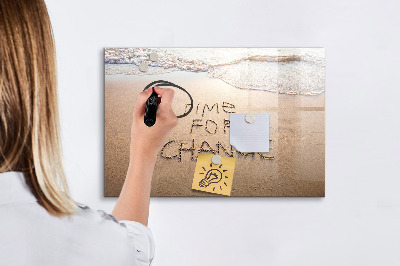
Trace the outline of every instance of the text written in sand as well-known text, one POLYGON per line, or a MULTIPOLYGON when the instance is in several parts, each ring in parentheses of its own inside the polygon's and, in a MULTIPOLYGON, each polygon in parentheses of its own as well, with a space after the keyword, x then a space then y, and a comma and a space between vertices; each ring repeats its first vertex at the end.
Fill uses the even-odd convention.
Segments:
MULTIPOLYGON (((206 140, 203 139, 208 135, 214 135, 220 132, 224 138, 229 133, 230 121, 226 116, 228 114, 235 113, 235 105, 225 101, 221 103, 203 103, 205 104, 199 103, 194 107, 196 118, 193 118, 191 123, 189 126, 188 131, 192 137, 189 140, 183 141, 170 140, 164 144, 160 154, 162 159, 182 161, 183 155, 185 153, 190 153, 190 160, 197 161, 197 153, 207 153, 218 154, 223 156, 254 159, 258 158, 261 160, 273 160, 274 156, 266 156, 262 153, 243 153, 238 151, 231 145, 223 145, 221 141, 211 144, 206 140), (201 140, 196 139, 194 136, 200 136, 201 140), (212 114, 213 119, 206 119, 212 114)), ((189 105, 186 106, 188 109, 189 105)))

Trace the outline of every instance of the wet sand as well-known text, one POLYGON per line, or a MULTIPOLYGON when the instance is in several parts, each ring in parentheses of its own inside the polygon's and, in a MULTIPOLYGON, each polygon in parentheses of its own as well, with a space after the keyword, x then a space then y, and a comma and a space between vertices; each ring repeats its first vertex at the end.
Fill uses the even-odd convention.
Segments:
MULTIPOLYGON (((152 196, 220 196, 191 189, 197 154, 202 151, 220 154, 222 156, 232 156, 237 158, 231 196, 314 196, 321 197, 325 195, 325 95, 307 96, 279 94, 263 91, 238 89, 218 79, 208 78, 206 73, 174 72, 165 74, 140 76, 134 75, 105 75, 105 196, 118 196, 124 181, 129 161, 129 149, 132 112, 138 94, 150 82, 161 79, 176 83, 189 91, 194 101, 193 111, 187 116, 179 120, 179 124, 170 134, 168 143, 158 155, 152 183, 152 196), (229 112, 270 112, 270 153, 257 153, 241 154, 229 145, 229 128, 224 120, 229 120, 229 112)), ((176 90, 173 108, 177 115, 184 113, 190 102, 188 96, 180 90, 176 90)))

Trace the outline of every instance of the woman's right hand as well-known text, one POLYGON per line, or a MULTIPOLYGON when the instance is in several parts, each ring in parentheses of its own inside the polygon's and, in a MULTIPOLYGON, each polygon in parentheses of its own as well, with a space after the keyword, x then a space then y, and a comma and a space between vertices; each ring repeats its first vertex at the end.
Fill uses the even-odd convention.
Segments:
POLYGON ((171 107, 173 99, 174 93, 173 89, 163 89, 155 87, 155 92, 162 97, 157 109, 156 118, 156 123, 151 127, 147 127, 144 123, 144 117, 146 102, 149 97, 152 93, 152 89, 150 88, 139 94, 133 113, 133 120, 131 132, 131 138, 130 161, 125 181, 118 200, 112 214, 120 220, 129 220, 139 222, 147 226, 148 222, 151 185, 152 177, 158 152, 172 129, 177 125, 178 120, 171 107))
POLYGON ((150 88, 140 93, 137 99, 136 105, 133 112, 133 120, 131 132, 131 151, 140 152, 141 154, 156 155, 166 140, 170 132, 178 123, 178 119, 171 107, 174 95, 174 90, 165 88, 153 87, 156 93, 161 96, 161 101, 157 108, 156 119, 156 123, 151 127, 146 126, 144 123, 144 117, 146 102, 149 97, 152 93, 152 89, 150 88))

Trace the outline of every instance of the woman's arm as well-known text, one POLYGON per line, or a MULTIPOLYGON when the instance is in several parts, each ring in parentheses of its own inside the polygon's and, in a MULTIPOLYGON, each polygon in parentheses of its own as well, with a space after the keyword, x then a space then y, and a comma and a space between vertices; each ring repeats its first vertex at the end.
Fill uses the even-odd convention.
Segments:
POLYGON ((173 99, 174 93, 173 89, 163 89, 155 87, 155 92, 161 96, 161 101, 158 107, 156 123, 151 127, 147 127, 144 123, 144 114, 146 102, 152 91, 151 87, 145 91, 140 93, 133 113, 133 120, 131 136, 130 155, 130 161, 125 181, 118 200, 112 213, 118 220, 130 220, 139 222, 147 226, 148 222, 151 182, 157 154, 172 128, 177 125, 178 120, 171 107, 173 99))

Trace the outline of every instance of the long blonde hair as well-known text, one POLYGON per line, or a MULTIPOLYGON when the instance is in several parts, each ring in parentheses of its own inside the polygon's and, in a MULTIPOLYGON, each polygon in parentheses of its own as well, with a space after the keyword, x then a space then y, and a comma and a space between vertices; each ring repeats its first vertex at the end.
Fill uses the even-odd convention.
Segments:
POLYGON ((13 171, 19 171, 23 172, 27 183, 40 204, 52 215, 61 216, 73 214, 76 206, 70 195, 63 168, 59 124, 56 68, 54 39, 51 24, 44 0, 0 0, 0 172, 13 171))

